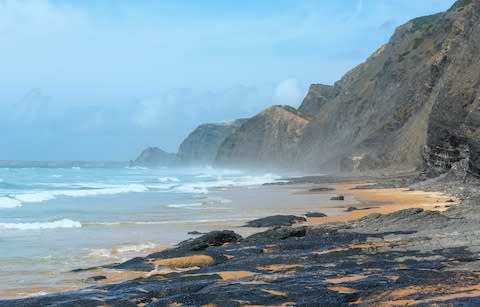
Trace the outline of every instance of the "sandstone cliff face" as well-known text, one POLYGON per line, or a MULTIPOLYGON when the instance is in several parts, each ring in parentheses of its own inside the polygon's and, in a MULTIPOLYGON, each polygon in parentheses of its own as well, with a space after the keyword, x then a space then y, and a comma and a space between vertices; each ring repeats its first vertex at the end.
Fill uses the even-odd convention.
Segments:
POLYGON ((177 155, 180 161, 187 163, 204 164, 210 164, 214 162, 217 153, 220 146, 226 138, 234 133, 246 120, 242 119, 229 122, 210 124, 203 124, 196 128, 181 144, 177 155))
POLYGON ((480 99, 478 93, 480 77, 480 0, 460 0, 447 12, 415 19, 398 28, 388 43, 377 51, 364 63, 353 69, 334 85, 335 96, 325 100, 303 132, 295 160, 298 166, 348 171, 364 171, 373 169, 402 170, 429 167, 435 174, 447 171, 453 164, 463 159, 469 159, 470 170, 479 175, 480 165, 480 99))
POLYGON ((236 131, 223 142, 218 151, 216 159, 216 165, 253 166, 267 167, 274 166, 280 166, 285 167, 286 164, 290 164, 295 156, 298 143, 304 127, 308 123, 308 119, 302 114, 293 108, 285 106, 272 106, 247 121, 236 131))
POLYGON ((333 98, 337 94, 335 89, 333 86, 321 84, 312 84, 310 87, 308 92, 298 110, 308 116, 314 116, 319 113, 322 107, 333 98))
POLYGON ((171 165, 176 163, 176 158, 175 154, 168 153, 158 148, 154 147, 149 147, 142 152, 138 158, 134 161, 133 165, 153 167, 158 166, 166 166, 171 165))

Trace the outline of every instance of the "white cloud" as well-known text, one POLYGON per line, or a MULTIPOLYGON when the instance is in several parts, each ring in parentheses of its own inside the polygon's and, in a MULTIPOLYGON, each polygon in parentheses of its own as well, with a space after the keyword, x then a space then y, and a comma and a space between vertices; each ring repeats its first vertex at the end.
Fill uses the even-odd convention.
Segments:
POLYGON ((300 102, 301 99, 304 94, 300 86, 298 81, 295 79, 287 79, 278 83, 274 91, 272 100, 274 104, 280 104, 284 105, 285 104, 293 106, 297 106, 300 102))

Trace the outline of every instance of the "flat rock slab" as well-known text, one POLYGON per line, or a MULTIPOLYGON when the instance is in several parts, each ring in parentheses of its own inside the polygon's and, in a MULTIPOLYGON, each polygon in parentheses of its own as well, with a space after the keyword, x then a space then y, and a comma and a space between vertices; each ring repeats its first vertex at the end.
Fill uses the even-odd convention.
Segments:
POLYGON ((267 227, 286 226, 290 226, 297 223, 306 222, 306 218, 304 217, 292 215, 273 215, 275 216, 271 216, 254 220, 247 222, 247 224, 243 226, 246 227, 267 227))
POLYGON ((323 213, 319 212, 309 212, 304 215, 307 217, 313 218, 316 217, 326 217, 327 215, 323 213))

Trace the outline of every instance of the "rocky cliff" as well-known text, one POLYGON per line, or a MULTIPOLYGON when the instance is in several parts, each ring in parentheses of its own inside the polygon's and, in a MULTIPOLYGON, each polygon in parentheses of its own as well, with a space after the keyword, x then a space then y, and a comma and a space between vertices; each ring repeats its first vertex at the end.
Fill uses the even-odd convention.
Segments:
POLYGON ((177 162, 176 155, 171 153, 168 153, 156 147, 149 147, 142 152, 136 160, 132 163, 133 165, 144 166, 154 167, 155 166, 166 166, 174 164, 177 162))
POLYGON ((236 131, 223 142, 220 147, 216 159, 216 165, 255 166, 269 167, 272 166, 282 166, 292 161, 296 154, 297 148, 303 129, 308 122, 308 119, 294 108, 286 106, 272 106, 248 120, 236 131))
POLYGON ((463 0, 457 2, 451 9, 444 13, 417 18, 398 28, 388 43, 377 51, 364 63, 353 69, 334 85, 335 96, 323 103, 315 117, 305 128, 296 157, 298 165, 324 167, 348 171, 363 171, 371 169, 402 170, 427 167, 436 174, 446 171, 455 163, 463 159, 469 159, 470 169, 477 174, 480 166, 478 127, 480 123, 478 88, 480 77, 480 0, 463 0))
POLYGON ((234 133, 246 120, 242 119, 228 122, 211 124, 203 124, 196 128, 182 143, 179 148, 178 155, 179 160, 186 163, 205 164, 211 164, 215 159, 218 149, 225 139, 234 133))
POLYGON ((327 85, 321 84, 312 84, 310 87, 308 92, 298 110, 308 116, 314 116, 318 114, 323 106, 332 99, 336 94, 336 90, 334 86, 327 85))
POLYGON ((347 172, 383 171, 387 172, 426 169, 432 175, 443 173, 459 163, 472 174, 480 175, 480 97, 478 91, 480 80, 480 0, 459 0, 447 12, 416 18, 397 28, 389 42, 380 48, 363 63, 353 69, 332 86, 312 85, 299 109, 306 117, 285 109, 269 109, 256 116, 223 143, 217 157, 218 161, 234 163, 248 160, 260 163, 267 162, 281 167, 293 166, 310 170, 314 169, 347 172), (281 112, 284 116, 275 116, 281 112))

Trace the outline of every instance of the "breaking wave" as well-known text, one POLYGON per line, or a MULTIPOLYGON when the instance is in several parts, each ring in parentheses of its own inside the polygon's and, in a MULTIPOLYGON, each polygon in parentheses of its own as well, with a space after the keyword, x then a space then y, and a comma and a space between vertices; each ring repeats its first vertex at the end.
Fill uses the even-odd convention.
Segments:
POLYGON ((0 223, 0 229, 21 230, 39 230, 46 229, 69 228, 79 228, 83 226, 80 222, 67 219, 63 219, 50 222, 42 222, 20 223, 0 223))

